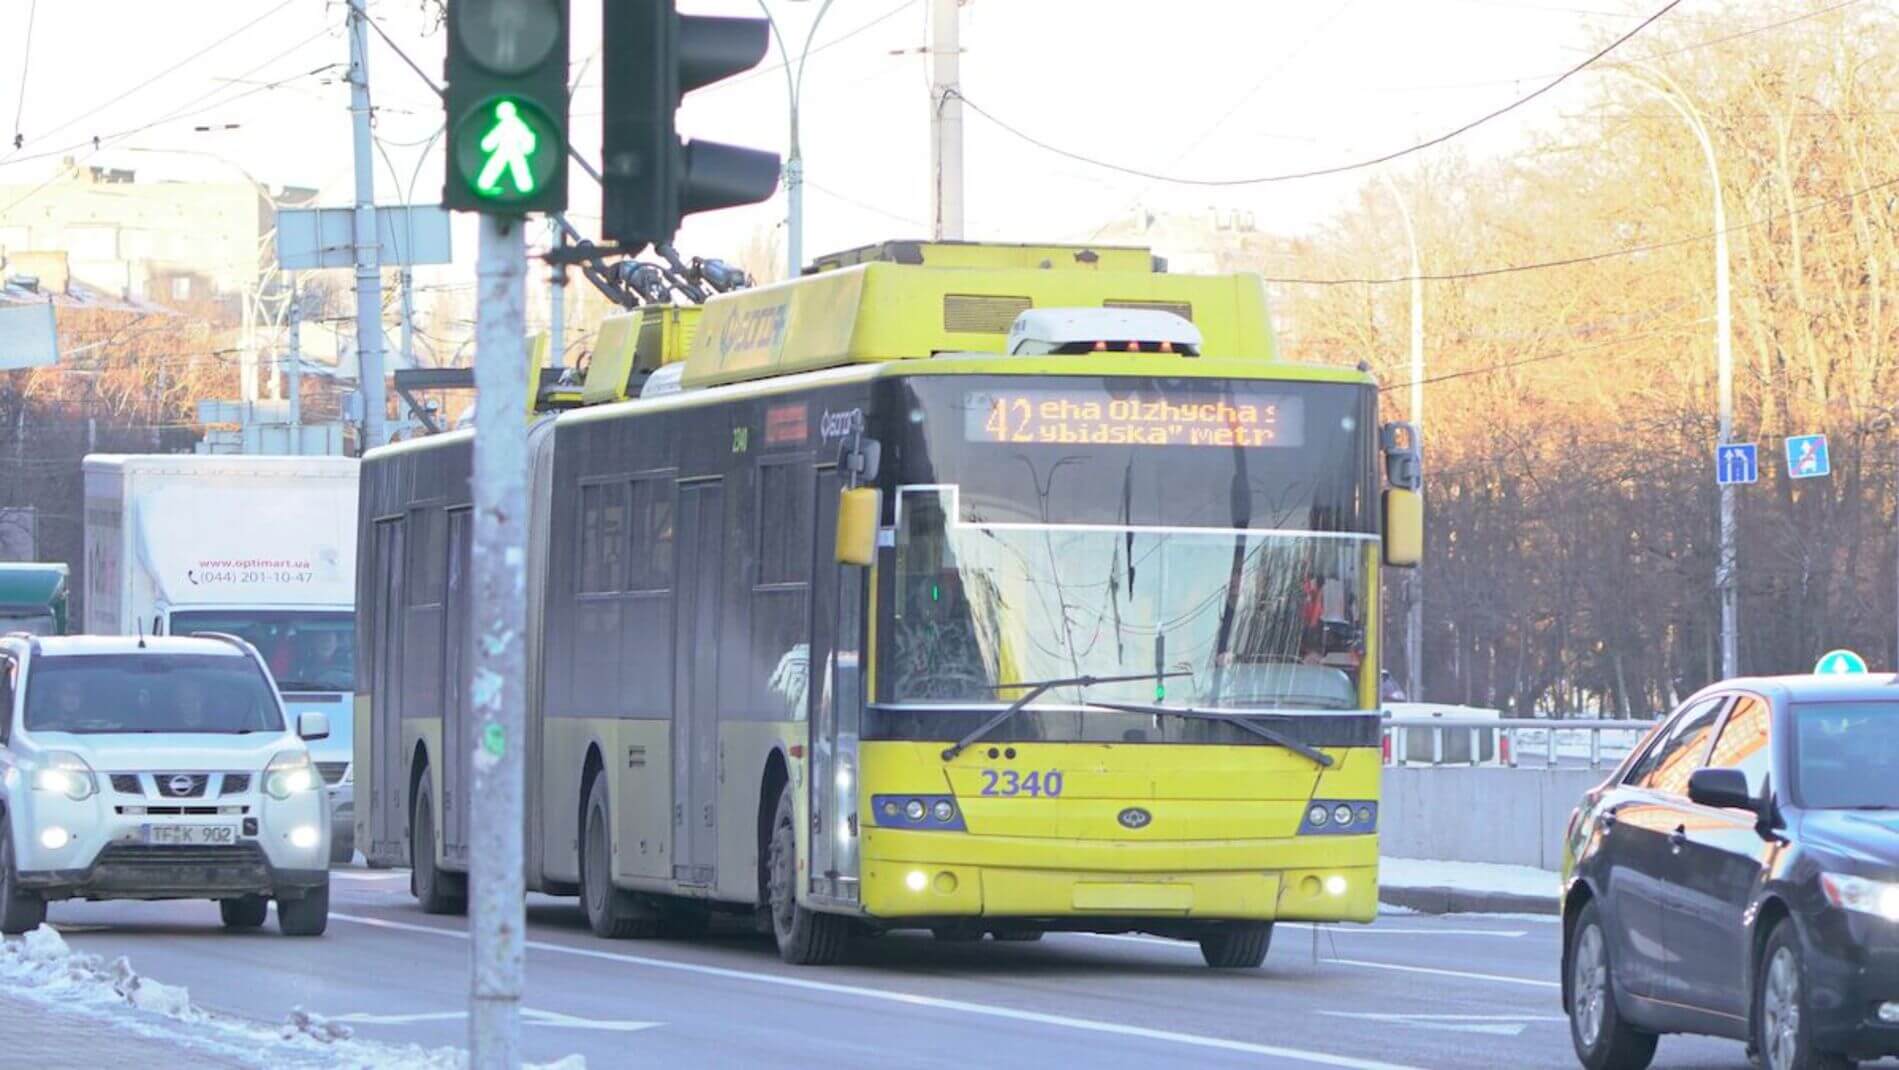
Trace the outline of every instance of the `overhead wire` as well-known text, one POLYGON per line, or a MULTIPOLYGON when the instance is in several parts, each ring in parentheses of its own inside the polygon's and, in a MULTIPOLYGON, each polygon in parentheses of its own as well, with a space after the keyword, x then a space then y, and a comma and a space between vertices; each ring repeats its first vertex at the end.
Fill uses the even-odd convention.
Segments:
POLYGON ((28 12, 27 25, 22 53, 22 62, 14 126, 14 147, 17 152, 24 140, 21 128, 32 52, 33 34, 36 21, 37 0, 32 0, 28 12))
POLYGON ((1608 55, 1639 34, 1680 4, 1682 0, 1670 1, 1604 47, 1540 87, 1504 105, 1432 138, 1364 160, 1301 171, 1237 178, 1209 178, 1174 176, 1106 161, 1055 145, 1025 132, 990 113, 958 90, 948 90, 980 116, 1018 139, 1059 156, 1103 169, 1169 184, 1203 187, 1233 187, 1283 182, 1346 173, 1387 163, 1445 143, 1535 100, 1608 55))

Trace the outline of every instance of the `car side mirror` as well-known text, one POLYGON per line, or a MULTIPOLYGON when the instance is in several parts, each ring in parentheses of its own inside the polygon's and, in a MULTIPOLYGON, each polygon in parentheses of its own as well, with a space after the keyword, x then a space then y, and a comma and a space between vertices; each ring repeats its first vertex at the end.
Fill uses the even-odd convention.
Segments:
POLYGON ((1758 814, 1762 804, 1750 793, 1745 773, 1736 768, 1702 768, 1691 773, 1688 786, 1689 800, 1697 804, 1717 808, 1744 810, 1758 814))
POLYGON ((297 733, 304 741, 315 741, 328 738, 332 732, 327 714, 319 711, 311 711, 299 714, 297 721, 297 733))

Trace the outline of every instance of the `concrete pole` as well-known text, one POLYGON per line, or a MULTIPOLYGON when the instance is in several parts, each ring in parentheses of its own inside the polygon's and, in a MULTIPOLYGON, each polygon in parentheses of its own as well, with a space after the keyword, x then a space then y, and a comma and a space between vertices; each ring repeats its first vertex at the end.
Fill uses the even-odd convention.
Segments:
POLYGON ((405 264, 399 272, 401 329, 400 345, 401 349, 401 367, 408 368, 415 368, 414 341, 414 321, 412 296, 413 288, 413 273, 411 268, 405 264))
POLYGON ((354 143, 355 193, 353 236, 356 282, 359 391, 364 410, 361 444, 365 450, 387 442, 385 381, 383 361, 379 243, 375 205, 371 111, 367 62, 367 26, 361 0, 349 0, 350 77, 354 143))
MULTIPOLYGON (((1723 187, 1712 139, 1702 119, 1679 86, 1662 74, 1652 75, 1660 85, 1623 67, 1602 68, 1615 71, 1663 100, 1685 121, 1697 138, 1709 170, 1713 194, 1713 221, 1715 244, 1716 349, 1718 369, 1718 438, 1715 453, 1732 440, 1733 404, 1733 361, 1731 343, 1731 296, 1728 242, 1723 187)), ((1726 484, 1719 486, 1719 523, 1716 583, 1721 619, 1721 671, 1724 679, 1739 676, 1736 523, 1734 485, 1726 484)))
MULTIPOLYGON (((1423 283, 1420 253, 1412 217, 1405 199, 1387 173, 1380 171, 1379 176, 1398 205, 1410 250, 1411 277, 1410 344, 1410 418, 1417 430, 1420 454, 1423 446, 1424 414, 1423 283)), ((1423 701, 1423 658, 1422 567, 1411 569, 1407 576, 1407 671, 1406 698, 1414 703, 1423 701)))
POLYGON ((802 267, 802 235, 803 173, 800 131, 800 109, 803 75, 807 58, 817 30, 834 0, 824 0, 810 26, 797 63, 793 64, 782 33, 770 8, 764 0, 757 0, 772 28, 772 36, 778 43, 788 86, 789 122, 789 146, 783 174, 787 198, 787 278, 797 278, 802 267))
POLYGON ((519 1012, 524 983, 524 808, 526 665, 527 420, 528 388, 525 342, 525 220, 480 215, 475 373, 477 416, 473 474, 474 520, 471 571, 475 582, 474 655, 469 689, 477 731, 470 760, 470 915, 472 970, 470 1029, 471 1067, 481 1070, 520 1067, 519 1012))
POLYGON ((959 0, 930 0, 931 9, 930 64, 931 70, 932 192, 933 237, 938 240, 962 240, 964 236, 963 157, 963 104, 960 92, 960 67, 959 0))

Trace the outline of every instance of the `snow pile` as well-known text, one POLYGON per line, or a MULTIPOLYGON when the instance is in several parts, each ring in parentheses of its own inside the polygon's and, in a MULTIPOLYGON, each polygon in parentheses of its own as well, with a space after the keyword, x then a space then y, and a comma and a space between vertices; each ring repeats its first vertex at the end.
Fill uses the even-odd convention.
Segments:
MULTIPOLYGON (((125 956, 106 964, 101 956, 73 951, 56 930, 44 924, 17 940, 0 940, 0 993, 38 1003, 50 1010, 106 1020, 136 1034, 241 1063, 263 1067, 321 1066, 367 1070, 467 1070, 467 1053, 455 1049, 397 1045, 356 1039, 349 1027, 296 1007, 277 1028, 204 1010, 192 1003, 187 989, 139 975, 125 956)), ((586 1070, 584 1057, 571 1056, 536 1070, 586 1070)))
POLYGON ((1379 860, 1379 881, 1382 886, 1414 888, 1445 888, 1467 891, 1502 893, 1555 899, 1560 891, 1560 875, 1554 872, 1526 866, 1384 857, 1379 860))

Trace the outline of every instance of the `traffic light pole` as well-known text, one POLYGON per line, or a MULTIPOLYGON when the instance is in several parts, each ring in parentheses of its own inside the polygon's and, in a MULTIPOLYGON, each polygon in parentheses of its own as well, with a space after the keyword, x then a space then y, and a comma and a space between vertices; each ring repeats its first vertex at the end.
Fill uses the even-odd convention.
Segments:
POLYGON ((474 520, 471 571, 475 582, 474 653, 469 693, 478 730, 471 754, 469 903, 471 936, 470 1066, 476 1070, 511 1070, 520 1066, 519 1011, 524 985, 524 826, 525 782, 527 462, 528 373, 525 340, 525 219, 484 213, 480 215, 475 369, 477 415, 473 475, 474 520))

